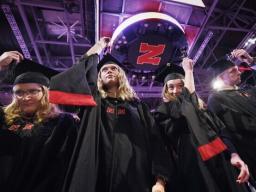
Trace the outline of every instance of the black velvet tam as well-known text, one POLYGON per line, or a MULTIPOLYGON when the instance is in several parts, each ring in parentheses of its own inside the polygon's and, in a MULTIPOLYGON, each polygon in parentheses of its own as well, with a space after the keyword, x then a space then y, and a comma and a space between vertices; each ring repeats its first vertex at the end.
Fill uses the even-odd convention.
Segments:
POLYGON ((14 83, 14 85, 24 83, 35 83, 46 86, 47 87, 49 87, 50 82, 48 78, 44 75, 42 73, 34 72, 25 72, 27 73, 23 73, 15 78, 14 83))
POLYGON ((177 65, 167 63, 167 64, 161 71, 157 73, 156 77, 156 81, 157 81, 161 82, 165 84, 167 81, 177 79, 184 79, 185 72, 184 72, 183 68, 177 65))

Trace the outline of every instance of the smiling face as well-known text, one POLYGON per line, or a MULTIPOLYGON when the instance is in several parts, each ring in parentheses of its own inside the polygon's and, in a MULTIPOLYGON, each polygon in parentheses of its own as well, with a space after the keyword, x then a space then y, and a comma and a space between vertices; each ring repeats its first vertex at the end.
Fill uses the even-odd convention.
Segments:
POLYGON ((117 65, 115 64, 105 64, 100 70, 100 77, 105 88, 106 87, 108 89, 114 87, 118 87, 119 83, 119 79, 118 77, 119 73, 119 69, 117 65))
POLYGON ((221 79, 225 84, 225 85, 232 86, 238 85, 241 81, 241 73, 238 68, 237 66, 232 66, 234 67, 231 67, 227 69, 222 73, 219 76, 221 79))
POLYGON ((184 82, 180 79, 175 79, 167 81, 167 90, 168 94, 170 94, 172 96, 176 97, 180 95, 184 86, 184 82))
POLYGON ((21 111, 24 115, 30 116, 34 114, 39 108, 41 104, 41 99, 42 99, 44 95, 42 86, 38 84, 34 83, 22 83, 20 84, 16 84, 13 88, 13 93, 19 107, 21 111))

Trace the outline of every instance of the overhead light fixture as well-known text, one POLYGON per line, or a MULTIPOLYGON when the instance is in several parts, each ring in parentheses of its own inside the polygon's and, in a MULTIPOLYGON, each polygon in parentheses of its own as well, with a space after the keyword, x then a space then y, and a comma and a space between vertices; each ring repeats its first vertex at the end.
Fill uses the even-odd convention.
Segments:
MULTIPOLYGON (((183 33, 185 33, 183 28, 179 23, 177 20, 170 16, 166 14, 157 12, 145 12, 147 13, 142 13, 132 16, 127 19, 117 27, 112 36, 110 44, 112 44, 122 31, 128 27, 129 26, 135 23, 143 20, 152 19, 159 19, 168 21, 172 23, 178 27, 179 28, 180 28, 183 33)), ((144 26, 146 27, 145 24, 144 26)))

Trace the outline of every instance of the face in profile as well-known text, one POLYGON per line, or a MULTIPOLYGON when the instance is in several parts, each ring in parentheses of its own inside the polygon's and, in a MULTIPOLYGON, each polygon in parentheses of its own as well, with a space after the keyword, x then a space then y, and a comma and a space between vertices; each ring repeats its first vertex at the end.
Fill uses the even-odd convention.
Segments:
POLYGON ((19 84, 16 84, 13 88, 13 93, 19 107, 22 113, 26 115, 32 115, 37 111, 40 106, 41 100, 43 96, 44 95, 42 86, 38 84, 34 83, 23 83, 19 84))
POLYGON ((184 86, 184 84, 182 80, 180 79, 175 79, 167 81, 167 92, 171 95, 175 97, 179 96, 181 93, 184 86))
POLYGON ((101 74, 101 78, 104 86, 108 88, 115 87, 113 86, 117 87, 119 83, 118 77, 119 73, 119 69, 117 65, 115 64, 105 64, 100 70, 101 74))
POLYGON ((220 77, 225 84, 228 85, 233 86, 238 85, 241 81, 241 73, 238 68, 237 66, 232 66, 234 67, 229 68, 223 72, 220 76, 220 77))

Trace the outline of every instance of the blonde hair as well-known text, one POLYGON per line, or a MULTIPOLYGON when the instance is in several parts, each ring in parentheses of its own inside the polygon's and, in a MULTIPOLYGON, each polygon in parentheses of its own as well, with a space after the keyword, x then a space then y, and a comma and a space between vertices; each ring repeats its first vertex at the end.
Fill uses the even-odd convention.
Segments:
MULTIPOLYGON (((44 86, 42 86, 42 89, 43 95, 40 101, 40 105, 38 109, 35 114, 35 118, 34 123, 37 124, 42 122, 46 120, 47 119, 55 117, 59 115, 60 114, 60 110, 58 109, 56 105, 52 104, 49 103, 49 95, 48 88, 44 86)), ((12 101, 12 102, 4 108, 5 116, 5 118, 7 125, 12 125, 16 119, 21 118, 22 116, 21 110, 18 104, 17 100, 14 95, 12 101)))
MULTIPOLYGON (((136 93, 132 87, 131 87, 124 71, 124 70, 117 65, 115 64, 119 72, 118 75, 118 86, 117 97, 120 98, 125 101, 126 100, 130 101, 132 100, 139 99, 136 93)), ((97 84, 99 92, 102 98, 106 98, 108 95, 106 88, 106 87, 103 83, 103 81, 101 77, 101 71, 99 71, 98 76, 97 84)))

